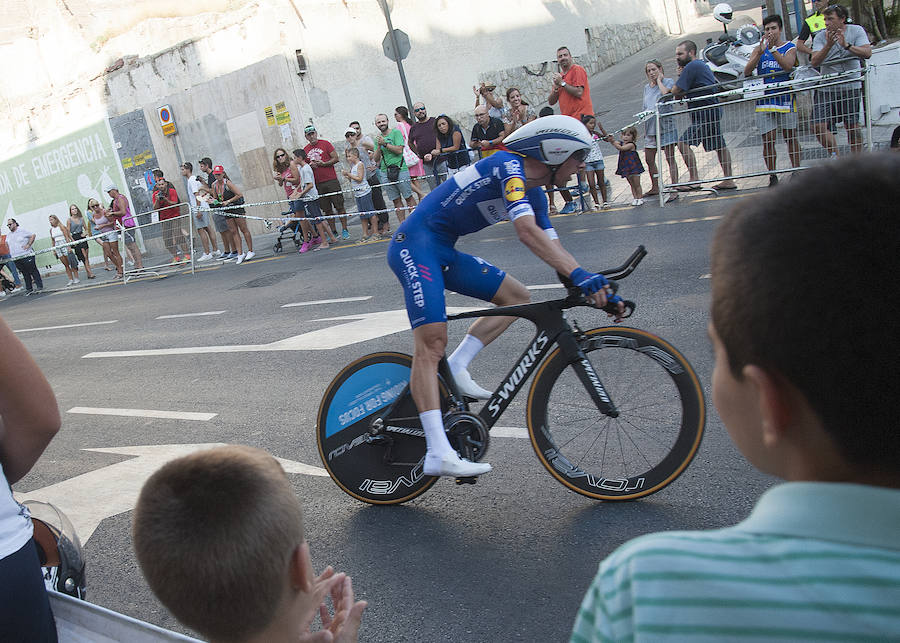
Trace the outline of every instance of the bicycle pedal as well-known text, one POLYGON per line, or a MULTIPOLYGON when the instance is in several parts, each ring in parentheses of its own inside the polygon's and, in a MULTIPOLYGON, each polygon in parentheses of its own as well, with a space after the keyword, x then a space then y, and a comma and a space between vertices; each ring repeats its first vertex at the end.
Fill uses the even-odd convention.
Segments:
POLYGON ((457 485, 469 484, 472 485, 476 484, 477 480, 477 476, 472 476, 468 477, 458 477, 454 479, 457 485))

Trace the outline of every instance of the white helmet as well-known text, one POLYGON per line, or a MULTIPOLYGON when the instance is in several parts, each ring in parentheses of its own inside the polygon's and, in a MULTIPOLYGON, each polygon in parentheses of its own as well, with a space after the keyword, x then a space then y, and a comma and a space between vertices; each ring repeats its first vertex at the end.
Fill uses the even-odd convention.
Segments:
POLYGON ((562 115, 552 115, 535 119, 516 130, 502 142, 505 148, 513 152, 534 158, 544 164, 554 167, 561 165, 574 153, 582 151, 582 160, 591 146, 592 140, 585 125, 573 117, 562 115))
POLYGON ((718 3, 713 10, 713 15, 716 20, 725 24, 732 22, 733 18, 733 9, 728 3, 718 3))

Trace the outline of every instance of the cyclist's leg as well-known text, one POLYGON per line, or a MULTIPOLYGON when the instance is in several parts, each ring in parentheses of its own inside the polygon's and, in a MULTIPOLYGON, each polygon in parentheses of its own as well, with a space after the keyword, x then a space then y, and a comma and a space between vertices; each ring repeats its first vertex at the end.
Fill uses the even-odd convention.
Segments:
MULTIPOLYGON (((444 276, 446 287, 452 291, 489 301, 499 306, 521 304, 530 302, 530 293, 519 281, 480 258, 457 251, 453 262, 448 266, 444 276)), ((465 337, 448 359, 451 370, 462 392, 478 399, 486 399, 490 397, 490 392, 477 385, 472 379, 467 369, 469 364, 480 351, 485 346, 502 334, 515 319, 514 317, 491 317, 478 318, 470 327, 465 337)))
POLYGON ((463 461, 450 444, 444 429, 439 397, 438 364, 443 356, 447 341, 443 262, 454 250, 436 244, 431 237, 408 233, 401 226, 388 248, 388 262, 403 287, 408 315, 412 326, 415 345, 410 380, 410 392, 415 402, 426 438, 427 448, 424 469, 426 475, 474 476, 490 471, 490 464, 463 461))

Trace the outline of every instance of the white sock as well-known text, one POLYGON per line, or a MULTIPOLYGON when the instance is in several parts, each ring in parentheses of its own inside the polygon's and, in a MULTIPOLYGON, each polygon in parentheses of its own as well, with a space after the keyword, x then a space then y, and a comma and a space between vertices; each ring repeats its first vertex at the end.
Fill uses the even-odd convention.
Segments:
POLYGON ((484 345, 477 337, 467 334, 459 345, 449 357, 448 363, 453 373, 466 369, 475 356, 480 352, 484 345))
POLYGON ((451 454, 455 452, 450 444, 445 432, 441 413, 440 409, 434 409, 423 412, 419 414, 420 420, 425 433, 428 453, 440 457, 451 454))

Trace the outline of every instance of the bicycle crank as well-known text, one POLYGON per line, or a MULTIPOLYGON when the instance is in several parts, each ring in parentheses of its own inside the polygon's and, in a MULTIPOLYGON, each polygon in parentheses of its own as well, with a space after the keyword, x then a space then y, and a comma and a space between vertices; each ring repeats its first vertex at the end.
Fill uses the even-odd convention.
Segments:
POLYGON ((480 417, 467 411, 449 411, 443 418, 445 430, 449 441, 460 456, 474 462, 479 461, 486 453, 489 443, 489 432, 487 427, 480 417))

